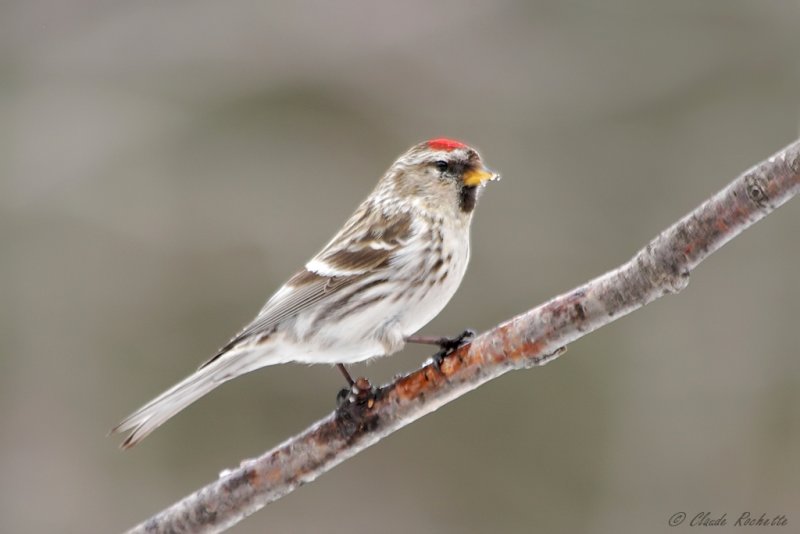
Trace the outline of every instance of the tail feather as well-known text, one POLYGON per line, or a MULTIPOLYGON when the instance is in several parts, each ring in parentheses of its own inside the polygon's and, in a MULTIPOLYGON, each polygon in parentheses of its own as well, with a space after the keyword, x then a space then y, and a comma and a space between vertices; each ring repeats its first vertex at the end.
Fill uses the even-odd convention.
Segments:
POLYGON ((130 434, 119 447, 126 449, 133 447, 170 418, 223 383, 242 374, 246 373, 264 365, 252 366, 246 354, 227 353, 223 358, 216 359, 211 365, 205 366, 163 393, 127 417, 111 430, 111 434, 125 432, 131 430, 130 434))

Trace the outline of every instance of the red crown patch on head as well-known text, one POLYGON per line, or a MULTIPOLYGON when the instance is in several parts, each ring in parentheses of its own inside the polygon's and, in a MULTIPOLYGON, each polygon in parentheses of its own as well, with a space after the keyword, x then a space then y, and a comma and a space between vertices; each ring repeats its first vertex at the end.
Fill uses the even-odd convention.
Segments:
POLYGON ((435 138, 437 139, 432 139, 427 142, 428 147, 434 150, 440 150, 451 151, 456 149, 463 148, 467 145, 459 141, 451 139, 445 138, 435 138))

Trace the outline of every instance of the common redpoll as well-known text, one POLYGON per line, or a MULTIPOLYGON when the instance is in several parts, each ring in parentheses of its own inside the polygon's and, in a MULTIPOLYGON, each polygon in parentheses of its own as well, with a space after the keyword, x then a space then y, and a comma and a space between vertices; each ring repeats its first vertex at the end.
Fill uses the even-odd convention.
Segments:
POLYGON ((290 362, 338 364, 353 385, 342 365, 398 352, 408 342, 445 341, 411 336, 440 313, 460 285, 469 260, 469 230, 474 208, 485 184, 499 176, 485 168, 477 151, 460 142, 440 137, 413 146, 394 163, 336 236, 270 298, 254 320, 194 373, 123 420, 112 432, 132 431, 121 446, 129 449, 174 415, 227 380, 266 366, 290 362))

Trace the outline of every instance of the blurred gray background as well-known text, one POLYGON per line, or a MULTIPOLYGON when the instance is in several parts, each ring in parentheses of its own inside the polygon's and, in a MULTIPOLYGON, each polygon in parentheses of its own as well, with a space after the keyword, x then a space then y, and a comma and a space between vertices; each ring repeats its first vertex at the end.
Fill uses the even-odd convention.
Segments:
MULTIPOLYGON (((453 334, 468 326, 483 330, 624 262, 643 244, 741 172, 797 138, 800 121, 800 7, 796 1, 569 2, 548 1, 337 3, 17 1, 0 3, 0 409, 0 532, 114 532, 130 527, 216 477, 219 471, 269 448, 331 411, 342 378, 331 367, 286 365, 239 378, 189 408, 132 451, 123 454, 105 434, 118 420, 196 368, 257 312, 268 296, 329 239, 397 155, 416 142, 442 134, 471 142, 505 178, 484 195, 473 226, 473 262, 460 291, 425 333, 453 334)), ((747 232, 699 267, 685 293, 664 299, 577 342, 554 365, 505 376, 419 421, 238 525, 234 532, 653 532, 676 532, 666 524, 673 513, 786 514, 794 531, 800 523, 800 367, 798 353, 800 204, 795 200, 747 232)), ((379 383, 417 366, 431 351, 412 347, 395 357, 353 369, 379 383)))

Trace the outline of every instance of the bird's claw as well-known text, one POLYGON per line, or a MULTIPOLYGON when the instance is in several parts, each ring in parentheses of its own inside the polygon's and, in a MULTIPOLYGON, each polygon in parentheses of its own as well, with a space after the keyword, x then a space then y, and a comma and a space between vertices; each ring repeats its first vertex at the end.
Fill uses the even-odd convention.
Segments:
POLYGON ((465 329, 462 333, 457 336, 450 338, 443 338, 442 343, 439 345, 444 349, 446 348, 452 351, 456 349, 465 344, 469 343, 473 340, 476 335, 475 331, 471 329, 465 329))
POLYGON ((474 330, 470 329, 465 329, 462 333, 457 336, 451 337, 442 337, 439 341, 440 350, 431 357, 434 368, 439 372, 441 372, 441 365, 446 357, 460 347, 471 342, 474 338, 476 334, 474 330))

